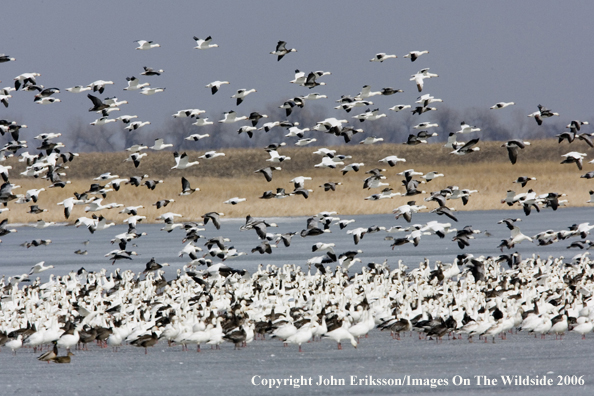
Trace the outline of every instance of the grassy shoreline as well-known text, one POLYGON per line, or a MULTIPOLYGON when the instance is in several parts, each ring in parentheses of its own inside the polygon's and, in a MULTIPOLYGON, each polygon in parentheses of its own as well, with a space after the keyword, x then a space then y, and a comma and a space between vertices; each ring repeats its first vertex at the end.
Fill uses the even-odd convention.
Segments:
MULTIPOLYGON (((511 209, 500 202, 508 189, 523 193, 532 187, 537 193, 559 192, 567 194, 568 206, 587 206, 588 190, 593 189, 590 181, 579 177, 593 168, 585 162, 583 171, 579 171, 575 164, 560 165, 562 154, 571 151, 587 152, 585 145, 559 145, 555 140, 540 140, 521 151, 517 165, 509 162, 506 149, 501 147, 501 142, 480 142, 481 151, 464 157, 453 156, 440 144, 411 146, 389 144, 369 146, 342 146, 334 147, 339 153, 353 156, 344 163, 361 162, 366 164, 358 173, 350 172, 343 176, 339 166, 335 169, 318 169, 313 166, 321 161, 321 156, 312 154, 316 147, 283 147, 278 151, 293 158, 280 164, 267 163, 268 154, 263 149, 223 149, 227 156, 208 160, 201 160, 199 165, 180 171, 170 169, 174 162, 172 152, 150 152, 137 169, 124 160, 127 153, 94 153, 82 154, 72 162, 63 179, 73 181, 63 189, 47 189, 50 184, 47 180, 15 177, 25 169, 25 165, 13 158, 2 164, 12 166, 10 181, 23 187, 12 192, 23 195, 30 188, 47 188, 41 193, 38 206, 49 210, 39 215, 27 214, 30 203, 20 205, 13 202, 9 203, 10 211, 3 213, 1 218, 8 218, 10 223, 31 223, 41 218, 46 221, 65 221, 62 207, 55 204, 75 193, 87 190, 95 177, 108 170, 123 178, 148 174, 150 178, 164 181, 152 191, 143 186, 137 188, 124 184, 119 191, 110 192, 103 203, 117 202, 125 206, 144 205, 138 213, 147 217, 146 222, 154 222, 159 214, 170 211, 182 214, 184 220, 195 220, 208 211, 224 212, 226 218, 251 216, 307 216, 323 211, 336 211, 340 215, 391 213, 393 209, 411 200, 421 203, 428 193, 452 185, 479 191, 472 195, 466 207, 460 200, 448 200, 448 205, 458 210, 478 210, 511 209), (427 194, 376 201, 368 201, 363 199, 381 189, 362 189, 365 171, 376 167, 385 169, 386 180, 396 192, 404 192, 398 173, 411 168, 422 172, 437 171, 446 175, 420 186, 427 194), (263 192, 281 187, 290 193, 294 186, 288 181, 297 176, 307 176, 313 179, 306 182, 306 188, 314 190, 308 199, 298 196, 266 200, 259 199, 263 192), (179 196, 182 175, 201 190, 189 196, 179 196), (273 174, 273 180, 268 182, 254 170, 271 165, 281 166, 282 170, 273 174), (391 168, 377 161, 389 155, 396 155, 408 161, 391 168), (524 188, 512 182, 519 176, 531 176, 537 179, 524 188), (324 192, 320 185, 327 181, 341 182, 336 191, 324 192), (152 204, 158 200, 174 198, 175 202, 159 210, 152 204), (248 199, 237 205, 224 205, 223 201, 236 196, 248 199)), ((119 224, 128 215, 118 214, 119 208, 98 212, 119 224)), ((68 221, 72 222, 81 216, 90 216, 82 206, 76 206, 68 221)), ((187 152, 191 161, 197 160, 202 152, 187 152)), ((436 203, 426 203, 430 210, 436 203)))

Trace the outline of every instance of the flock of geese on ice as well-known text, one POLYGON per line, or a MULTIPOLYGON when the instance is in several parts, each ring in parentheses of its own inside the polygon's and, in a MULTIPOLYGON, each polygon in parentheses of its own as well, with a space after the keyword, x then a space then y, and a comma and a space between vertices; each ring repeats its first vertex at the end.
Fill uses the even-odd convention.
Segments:
MULTIPOLYGON (((568 263, 560 259, 534 257, 522 260, 519 255, 502 253, 527 240, 543 245, 581 236, 569 246, 587 250, 594 244, 586 239, 592 227, 588 223, 574 224, 567 230, 548 230, 531 237, 522 234, 517 224, 521 219, 504 219, 499 222, 511 230, 510 238, 500 243, 501 255, 490 257, 461 254, 450 264, 436 262, 433 269, 426 260, 410 272, 400 261, 395 269, 385 263, 369 263, 358 273, 349 275, 349 268, 360 260, 361 249, 335 254, 333 243, 315 242, 311 251, 325 253, 307 260, 308 270, 292 264, 260 266, 253 274, 227 266, 223 261, 246 253, 236 251, 224 236, 208 238, 198 234, 211 224, 218 230, 222 213, 210 212, 202 215, 203 222, 175 222, 181 215, 168 211, 157 218, 165 222, 164 231, 185 230, 184 247, 179 253, 193 260, 177 271, 177 278, 166 281, 162 265, 151 259, 140 274, 127 270, 88 272, 83 269, 60 276, 51 275, 47 283, 28 277, 54 267, 39 263, 27 274, 1 279, 0 344, 14 353, 21 347, 48 348, 38 360, 69 364, 74 346, 87 350, 89 343, 116 349, 126 344, 147 349, 160 341, 178 345, 217 348, 227 340, 239 348, 267 335, 300 347, 317 338, 349 343, 356 348, 360 339, 376 328, 389 331, 394 339, 414 329, 422 337, 440 341, 444 336, 501 339, 514 328, 540 335, 552 334, 561 338, 569 329, 585 337, 594 327, 593 268, 585 253, 568 263), (207 254, 200 256, 199 238, 206 238, 207 254), (65 348, 68 354, 60 356, 58 348, 65 348)), ((443 239, 449 234, 462 250, 479 231, 469 226, 457 230, 449 223, 434 221, 402 227, 352 227, 353 220, 339 219, 333 211, 312 215, 303 231, 280 234, 269 232, 276 224, 248 216, 241 230, 255 230, 260 243, 251 253, 269 254, 282 245, 289 247, 293 236, 321 237, 332 228, 347 229, 356 246, 366 233, 387 232, 393 248, 410 243, 417 245, 423 236, 434 234, 443 239)), ((144 219, 143 207, 101 202, 108 194, 124 185, 155 189, 160 182, 144 176, 121 178, 108 172, 97 176, 88 191, 60 202, 67 220, 76 205, 85 205, 85 213, 118 208, 127 215, 128 230, 111 240, 120 247, 104 255, 112 262, 132 259, 136 252, 126 250, 128 243, 146 234, 137 232, 136 224, 144 219)), ((2 161, 19 153, 25 169, 19 175, 51 181, 49 188, 63 188, 66 164, 75 163, 78 154, 63 151, 64 144, 55 141, 61 133, 38 134, 39 154, 28 154, 26 140, 19 140, 24 125, 8 120, 0 120, 0 133, 11 138, 0 151, 2 161)), ((252 137, 258 131, 285 127, 297 146, 306 146, 316 141, 307 132, 330 133, 346 141, 364 131, 349 125, 347 119, 327 118, 309 129, 287 121, 272 121, 258 125, 267 115, 255 112, 243 117, 230 110, 218 123, 246 122, 237 132, 252 137)), ((114 82, 99 80, 87 85, 78 85, 65 90, 75 94, 87 91, 92 105, 89 111, 101 114, 92 126, 122 121, 131 132, 151 123, 132 115, 110 116, 128 101, 98 97, 114 82)), ((376 200, 427 194, 417 188, 443 174, 410 169, 400 172, 406 192, 397 193, 385 182, 384 169, 367 170, 363 188, 382 190, 365 199, 376 200)), ((37 84, 39 73, 24 73, 14 78, 14 87, 0 89, 0 101, 8 108, 11 96, 24 91, 34 93, 34 102, 45 105, 59 102, 60 89, 37 84)), ((20 195, 9 179, 14 169, 0 164, 0 173, 4 181, 0 189, 1 213, 9 214, 9 205, 32 202, 29 213, 43 215, 43 186, 20 195)), ((364 123, 387 117, 377 109, 369 110, 374 95, 391 96, 403 90, 386 87, 378 92, 365 85, 357 96, 341 96, 335 109, 347 114, 360 107, 369 109, 351 118, 364 123)), ((556 210, 567 203, 558 192, 538 194, 531 189, 522 194, 509 190, 502 203, 522 206, 526 215, 545 206, 556 210)), ((459 198, 465 205, 474 190, 452 186, 429 194, 424 201, 438 205, 431 212, 458 221, 448 201, 459 198)), ((480 128, 462 122, 459 131, 451 132, 445 146, 455 155, 469 155, 480 150, 478 137, 459 143, 457 137, 480 132, 480 128)), ((321 147, 315 153, 323 158, 316 168, 340 168, 343 174, 363 168, 363 163, 344 164, 349 157, 321 147)), ((291 159, 279 153, 285 143, 272 143, 266 148, 271 166, 256 170, 270 182, 279 164, 291 159)), ((429 105, 443 101, 425 93, 412 105, 395 105, 388 110, 398 112, 407 109, 418 115, 437 110, 429 105)), ((573 120, 559 136, 559 142, 583 141, 592 147, 591 134, 580 132, 585 122, 573 120)), ((293 178, 295 189, 289 194, 283 189, 265 192, 260 199, 278 199, 298 194, 308 199, 307 176, 293 178)), ((304 72, 297 70, 292 83, 311 89, 326 84, 318 80, 331 73, 322 71, 304 72)), ((429 131, 438 124, 421 121, 404 143, 410 145, 424 144, 436 134, 429 131)), ((128 160, 137 169, 147 149, 160 150, 173 146, 158 138, 152 147, 133 145, 128 160)), ((412 199, 394 210, 395 217, 412 224, 413 214, 428 208, 412 199)), ((79 218, 74 222, 93 233, 113 226, 102 215, 79 218)), ((325 99, 326 95, 311 93, 283 102, 287 117, 310 100, 325 99)), ((132 76, 124 90, 151 95, 164 91, 132 76)), ((212 124, 199 108, 179 110, 173 117, 191 117, 198 128, 212 124)), ((530 143, 516 138, 505 143, 511 164, 530 143)), ((439 76, 424 68, 410 77, 419 92, 425 89, 425 80, 439 76)), ((185 169, 199 163, 175 152, 173 169, 185 169)), ((556 113, 540 105, 530 116, 539 124, 556 113)), ((575 163, 580 170, 586 154, 574 151, 565 154, 562 163, 575 163)), ((280 41, 272 53, 278 60, 295 51, 280 41)), ((239 89, 232 97, 237 107, 256 89, 239 89)), ((210 39, 195 38, 197 50, 218 48, 210 39)), ((378 160, 391 168, 406 160, 395 155, 378 160)), ((199 191, 182 177, 181 197, 199 191)), ((390 62, 398 56, 379 52, 370 62, 390 62)), ((215 95, 229 81, 214 81, 205 86, 215 95)), ((144 66, 143 77, 156 78, 165 71, 144 66)), ((0 224, 0 237, 12 237, 7 217, 0 224)), ((137 50, 151 50, 161 45, 139 39, 137 50)), ((403 56, 414 62, 429 51, 413 51, 403 56)), ((330 193, 340 186, 341 182, 328 182, 319 187, 330 193)), ((209 160, 226 154, 211 150, 199 158, 209 160)), ((26 242, 27 248, 50 244, 50 239, 26 242)), ((524 187, 535 178, 520 176, 515 182, 524 187)), ((498 111, 515 103, 501 101, 490 108, 498 111)), ((153 204, 160 210, 175 199, 164 199, 153 204)), ((383 139, 368 136, 361 144, 375 144, 383 139)), ((233 197, 224 203, 237 205, 247 198, 233 197)), ((34 225, 42 229, 54 224, 40 219, 34 225)), ((197 141, 210 135, 193 134, 185 139, 197 141)), ((0 55, 0 63, 16 61, 7 55, 0 55)), ((580 177, 593 178, 594 171, 580 177)))

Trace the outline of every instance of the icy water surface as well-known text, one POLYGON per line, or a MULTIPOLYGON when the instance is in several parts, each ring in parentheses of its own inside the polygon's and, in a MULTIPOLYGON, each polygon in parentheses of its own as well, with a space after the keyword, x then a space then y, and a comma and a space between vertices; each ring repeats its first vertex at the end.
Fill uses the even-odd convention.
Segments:
MULTIPOLYGON (((90 351, 74 351, 73 364, 65 365, 41 363, 34 358, 39 354, 23 347, 14 357, 6 347, 0 351, 0 395, 189 395, 212 394, 238 395, 343 394, 514 394, 523 395, 594 394, 593 369, 594 336, 590 333, 585 341, 572 332, 561 341, 549 336, 543 341, 529 334, 509 334, 507 340, 486 343, 444 339, 442 343, 420 340, 415 336, 393 341, 388 333, 373 330, 356 350, 347 343, 341 352, 334 342, 327 340, 305 344, 303 353, 297 353, 297 346, 285 347, 277 340, 256 340, 240 351, 233 350, 232 344, 223 344, 222 349, 182 352, 180 346, 170 347, 162 340, 145 355, 142 349, 126 346, 116 353, 91 344, 90 351), (542 381, 544 375, 553 385, 521 385, 522 381, 542 381), (290 384, 296 378, 309 384, 296 388, 290 384), (266 385, 271 381, 287 380, 278 387, 266 385), (521 384, 504 385, 502 376, 521 384), (389 382, 395 385, 373 385, 376 380, 389 382), (574 383, 582 376, 585 385, 564 385, 574 383), (322 375, 329 385, 316 385, 322 375), (492 385, 484 385, 486 376, 492 385)), ((478 235, 463 252, 451 240, 451 235, 442 240, 434 236, 424 236, 417 248, 407 245, 391 250, 389 241, 384 240, 385 233, 369 234, 356 247, 346 231, 355 227, 405 225, 403 219, 395 220, 391 215, 353 216, 357 221, 344 230, 333 227, 332 233, 310 238, 294 237, 291 247, 275 249, 272 255, 251 254, 250 249, 260 244, 254 231, 239 232, 242 219, 225 220, 219 232, 209 224, 202 233, 208 237, 223 235, 230 237, 235 248, 249 254, 226 262, 231 266, 254 271, 259 263, 295 263, 304 266, 307 259, 318 254, 311 252, 311 244, 320 241, 336 243, 336 253, 355 248, 363 250, 362 263, 387 261, 393 267, 400 259, 412 269, 424 258, 451 262, 457 254, 497 255, 500 240, 509 237, 509 230, 496 222, 505 217, 521 217, 520 228, 529 236, 548 229, 562 230, 575 223, 591 221, 592 209, 569 209, 524 216, 522 212, 494 211, 458 213, 459 222, 454 227, 473 225, 474 229, 488 230, 493 236, 478 235)), ((131 261, 117 263, 112 267, 104 255, 115 247, 108 242, 116 234, 126 230, 122 225, 90 235, 86 230, 72 227, 55 227, 43 230, 20 226, 18 233, 5 236, 0 247, 0 273, 7 276, 27 273, 32 265, 41 260, 56 268, 43 274, 45 280, 50 272, 60 275, 84 266, 88 271, 118 267, 140 272, 151 256, 161 263, 170 262, 166 277, 170 280, 188 259, 176 257, 182 246, 183 231, 160 232, 161 225, 138 225, 138 231, 149 234, 136 241, 139 255, 131 261), (52 238, 52 245, 27 249, 18 245, 36 238, 52 238), (77 249, 88 249, 89 255, 79 256, 72 252, 77 249), (87 239, 91 242, 86 246, 81 243, 87 239)), ((580 251, 565 249, 572 240, 542 247, 525 242, 516 248, 524 257, 533 254, 571 257, 580 251)), ((305 227, 305 218, 271 218, 280 226, 272 232, 299 231, 305 227)), ((434 214, 416 214, 412 223, 423 223, 437 218, 434 214)), ((361 270, 359 265, 351 268, 351 272, 361 270)))

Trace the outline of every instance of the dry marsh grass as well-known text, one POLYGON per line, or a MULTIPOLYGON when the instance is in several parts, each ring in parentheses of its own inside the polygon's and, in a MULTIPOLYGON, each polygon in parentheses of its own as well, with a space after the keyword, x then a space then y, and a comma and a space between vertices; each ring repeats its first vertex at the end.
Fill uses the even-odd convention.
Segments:
MULTIPOLYGON (((311 154, 318 148, 312 147, 298 148, 284 147, 278 151, 292 159, 281 164, 282 170, 273 174, 273 180, 268 182, 254 170, 270 165, 267 153, 261 149, 234 149, 222 150, 227 156, 208 160, 201 160, 199 165, 183 170, 169 170, 174 164, 172 152, 150 152, 136 170, 130 162, 124 162, 126 153, 97 153, 81 154, 66 171, 72 183, 61 189, 48 189, 49 182, 41 179, 21 179, 14 177, 26 167, 12 158, 4 164, 12 165, 10 182, 23 186, 15 193, 24 193, 27 189, 45 187, 47 191, 41 193, 38 205, 49 211, 38 215, 27 214, 30 204, 9 204, 10 211, 4 214, 12 223, 33 222, 40 218, 49 221, 65 221, 62 207, 55 204, 77 192, 85 191, 99 174, 109 171, 122 177, 147 174, 153 179, 165 181, 152 191, 143 186, 137 188, 124 184, 119 191, 110 192, 103 203, 117 202, 126 206, 143 205, 139 213, 147 217, 146 221, 153 222, 159 214, 168 211, 183 214, 186 220, 195 220, 208 211, 224 212, 226 217, 263 216, 298 216, 333 210, 341 215, 387 213, 410 200, 422 201, 426 194, 414 197, 396 197, 388 200, 368 201, 363 199, 380 189, 362 190, 365 171, 375 167, 387 168, 377 160, 389 155, 397 155, 408 160, 384 172, 394 192, 404 192, 398 172, 412 168, 423 172, 438 171, 446 176, 421 185, 420 189, 430 192, 452 185, 480 191, 471 196, 470 202, 465 207, 459 200, 449 201, 449 205, 457 210, 471 210, 508 209, 499 202, 509 188, 519 193, 532 188, 538 193, 556 192, 565 193, 570 206, 585 206, 592 183, 579 177, 592 165, 584 164, 584 170, 580 172, 574 164, 561 165, 562 154, 571 151, 587 151, 581 146, 558 145, 554 140, 533 141, 531 146, 520 152, 518 163, 513 165, 508 161, 506 149, 498 142, 481 142, 481 152, 461 157, 450 155, 448 150, 437 144, 410 147, 404 145, 344 146, 334 147, 339 153, 353 156, 344 163, 362 162, 366 165, 357 173, 351 171, 343 176, 339 169, 317 169, 313 166, 321 161, 321 156, 311 154), (308 199, 298 196, 267 200, 259 199, 263 192, 281 187, 289 192, 293 190, 291 179, 300 175, 312 177, 305 187, 314 190, 308 199), (201 189, 190 196, 177 196, 181 189, 180 176, 186 177, 193 186, 201 189), (519 176, 530 176, 538 178, 523 188, 512 182, 519 176), (328 181, 341 182, 336 191, 325 192, 319 186, 328 181), (158 200, 175 198, 175 203, 159 210, 152 204, 158 200), (235 206, 222 203, 235 196, 248 199, 235 206)), ((117 224, 128 216, 118 213, 120 208, 99 212, 117 224)), ((76 206, 69 221, 85 215, 84 206, 76 206)), ((188 152, 190 160, 197 160, 201 152, 188 152)))

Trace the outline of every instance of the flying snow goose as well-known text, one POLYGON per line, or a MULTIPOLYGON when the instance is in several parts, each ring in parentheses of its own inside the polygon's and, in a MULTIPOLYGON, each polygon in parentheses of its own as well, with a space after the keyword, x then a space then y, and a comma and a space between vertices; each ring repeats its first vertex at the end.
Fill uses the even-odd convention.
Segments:
POLYGON ((218 47, 218 44, 211 44, 212 42, 212 38, 213 37, 209 36, 205 39, 201 39, 195 36, 193 36, 193 38, 196 42, 197 45, 193 48, 201 50, 214 48, 218 47))
POLYGON ((570 152, 563 155, 561 156, 566 158, 560 163, 562 164, 571 163, 575 163, 580 171, 581 169, 582 171, 583 158, 584 158, 588 155, 584 153, 574 152, 570 152))
POLYGON ((143 87, 140 93, 147 96, 155 94, 160 92, 164 92, 165 88, 161 88, 157 87, 154 88, 150 87, 143 87))
POLYGON ((150 76, 160 76, 165 71, 162 69, 154 69, 150 67, 144 66, 143 65, 144 72, 141 73, 141 75, 150 76))
MULTIPOLYGON (((200 189, 198 188, 191 188, 189 181, 184 177, 182 177, 181 179, 182 187, 182 191, 178 194, 181 196, 185 195, 189 195, 195 192, 196 191, 200 191, 200 189)), ((167 204, 163 205, 164 206, 167 204)))
POLYGON ((157 151, 159 151, 169 147, 173 147, 173 144, 168 143, 164 143, 164 139, 160 138, 156 138, 153 146, 148 148, 157 151))
POLYGON ((502 109, 509 106, 514 105, 516 104, 513 102, 499 102, 489 108, 492 109, 502 109))
POLYGON ((418 58, 419 57, 424 54, 428 54, 430 52, 425 50, 423 51, 412 51, 403 56, 405 57, 403 58, 410 58, 412 63, 413 62, 416 61, 418 58))
POLYGON ((291 52, 297 52, 297 50, 293 48, 287 49, 286 46, 286 42, 284 41, 278 41, 275 51, 270 52, 270 54, 278 56, 277 57, 277 61, 279 61, 287 54, 291 52))
POLYGON ((387 59, 393 58, 397 58, 397 55, 394 54, 378 53, 371 59, 370 58, 370 62, 382 62, 387 59))
POLYGON ((518 139, 514 139, 508 141, 500 147, 506 147, 508 151, 508 155, 512 165, 516 163, 519 149, 524 149, 526 145, 530 145, 530 143, 526 141, 523 141, 518 139))
POLYGON ((216 94, 219 89, 220 89, 221 85, 230 84, 230 82, 226 81, 222 81, 216 80, 206 85, 206 88, 210 88, 211 90, 212 95, 216 94))
POLYGON ((154 48, 160 47, 160 44, 154 43, 152 42, 154 41, 139 40, 134 41, 138 44, 138 48, 137 46, 136 50, 148 50, 154 48))
POLYGON ((128 83, 128 86, 123 90, 129 90, 129 91, 142 89, 143 88, 150 86, 150 83, 140 83, 139 79, 134 76, 130 77, 126 77, 126 79, 128 83))
POLYGON ((225 153, 213 151, 209 151, 204 154, 204 155, 198 157, 201 158, 206 159, 210 159, 222 156, 225 156, 225 153))
POLYGON ((199 163, 200 162, 196 161, 191 162, 189 161, 187 153, 183 153, 180 155, 177 151, 173 153, 175 161, 176 161, 176 165, 171 168, 172 169, 180 169, 180 170, 188 168, 195 165, 198 165, 199 163))
POLYGON ((241 104, 246 96, 257 91, 256 89, 240 89, 230 98, 236 98, 236 104, 237 106, 241 104))
POLYGON ((246 116, 237 116, 235 111, 224 112, 224 118, 223 120, 219 120, 219 123, 233 123, 244 120, 248 119, 248 117, 246 116))
MULTIPOLYGON (((202 126, 213 125, 213 123, 212 121, 208 121, 208 118, 204 118, 196 117, 196 121, 193 123, 191 124, 193 125, 201 127, 202 126)), ((210 135, 205 135, 208 136, 210 135)))

